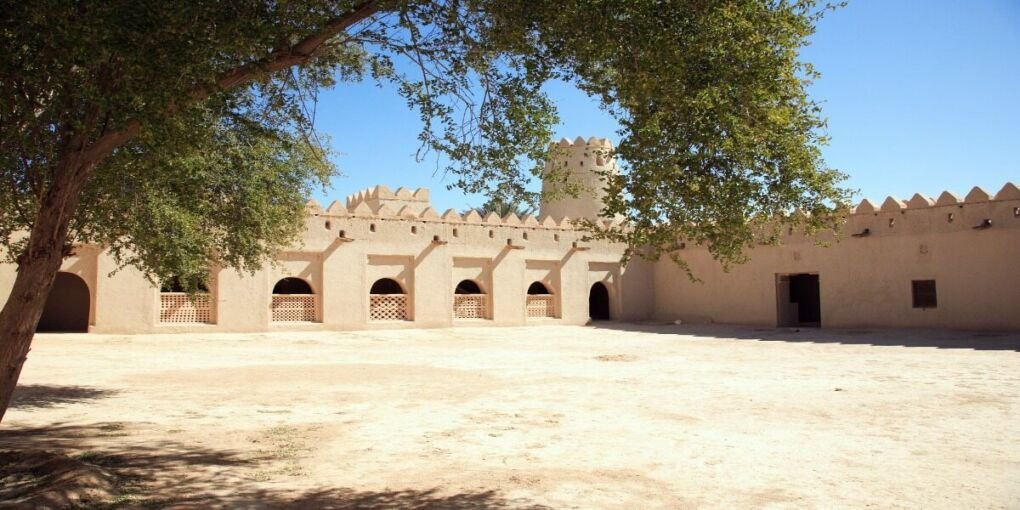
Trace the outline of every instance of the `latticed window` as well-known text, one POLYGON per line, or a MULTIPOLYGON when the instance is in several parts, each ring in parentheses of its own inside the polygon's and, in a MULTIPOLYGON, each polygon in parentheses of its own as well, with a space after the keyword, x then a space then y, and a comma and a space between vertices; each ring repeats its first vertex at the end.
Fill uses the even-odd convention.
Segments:
POLYGON ((455 319, 483 319, 487 318, 487 295, 483 294, 455 294, 453 308, 455 319))
POLYGON ((160 297, 160 317, 159 322, 165 324, 207 324, 212 323, 212 300, 210 294, 205 293, 190 295, 183 292, 161 292, 160 297))
POLYGON ((370 289, 369 312, 369 319, 373 321, 404 321, 409 320, 408 301, 406 293, 403 288, 397 281, 390 278, 383 278, 376 281, 370 289))
POLYGON ((272 322, 314 322, 316 319, 316 295, 272 295, 272 322))
POLYGON ((282 279, 274 285, 271 307, 271 321, 276 322, 316 322, 317 297, 313 292, 310 285, 302 279, 290 277, 282 279))
POLYGON ((372 294, 370 297, 370 320, 377 321, 403 321, 408 320, 407 305, 408 301, 406 295, 400 294, 372 294))
POLYGON ((527 318, 551 318, 556 317, 555 303, 553 295, 528 295, 526 305, 527 318))
POLYGON ((551 318, 556 317, 555 301, 553 296, 544 283, 536 281, 531 284, 527 290, 526 307, 526 316, 529 318, 551 318))
POLYGON ((454 291, 453 313, 455 319, 487 319, 487 296, 482 290, 478 283, 469 279, 465 279, 457 284, 454 291))
POLYGON ((213 301, 205 280, 197 277, 188 280, 175 276, 161 283, 159 323, 164 324, 213 324, 213 301), (193 290, 197 292, 190 294, 186 290, 193 290))

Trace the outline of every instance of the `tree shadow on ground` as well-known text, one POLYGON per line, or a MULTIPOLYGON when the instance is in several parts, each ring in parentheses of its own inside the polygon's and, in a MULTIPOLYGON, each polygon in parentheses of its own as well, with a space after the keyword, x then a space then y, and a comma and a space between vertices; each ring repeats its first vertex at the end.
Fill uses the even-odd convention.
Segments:
POLYGON ((9 449, 22 451, 35 450, 51 451, 71 457, 87 459, 91 463, 105 467, 128 469, 157 469, 186 468, 193 466, 242 466, 255 461, 231 450, 215 451, 173 441, 159 441, 142 444, 134 443, 128 445, 112 438, 127 437, 126 426, 123 422, 104 422, 85 425, 56 424, 44 427, 14 427, 4 426, 0 435, 0 449, 9 449))
POLYGON ((1020 352, 1020 333, 981 331, 924 330, 918 329, 863 329, 754 327, 714 324, 677 324, 651 321, 643 322, 592 322, 591 327, 599 329, 657 334, 684 335, 707 339, 791 342, 803 342, 825 344, 867 345, 882 346, 921 347, 945 349, 999 350, 1020 352))
POLYGON ((10 407, 20 409, 35 409, 49 408, 60 405, 81 403, 91 400, 106 398, 115 395, 117 391, 81 386, 31 385, 17 385, 13 394, 10 407))
MULTIPOLYGON (((419 490, 360 491, 343 488, 329 488, 306 491, 295 494, 278 491, 259 490, 247 492, 243 491, 214 499, 200 497, 157 499, 145 503, 145 507, 156 507, 171 506, 179 509, 206 508, 210 505, 230 507, 294 509, 367 510, 482 510, 551 510, 551 507, 530 504, 520 499, 507 499, 497 491, 491 490, 475 492, 447 493, 438 488, 419 490)), ((115 503, 105 508, 129 508, 115 503)))
MULTIPOLYGON (((130 427, 118 421, 85 425, 59 424, 43 427, 4 427, 0 439, 0 451, 11 450, 21 453, 46 452, 100 467, 116 477, 114 496, 104 501, 83 501, 75 504, 95 509, 152 508, 200 509, 225 508, 406 509, 424 510, 429 509, 548 509, 519 499, 508 499, 497 490, 449 491, 442 488, 365 491, 344 487, 328 487, 288 489, 287 482, 292 480, 299 486, 300 477, 285 477, 261 484, 250 475, 271 460, 247 452, 165 440, 143 442, 130 440, 130 427)), ((0 497, 0 508, 19 508, 18 500, 3 501, 0 497)), ((16 496, 0 492, 0 496, 23 498, 32 496, 23 490, 16 496)), ((36 493, 55 488, 38 486, 36 493)), ((43 480, 42 473, 25 473, 43 480)))

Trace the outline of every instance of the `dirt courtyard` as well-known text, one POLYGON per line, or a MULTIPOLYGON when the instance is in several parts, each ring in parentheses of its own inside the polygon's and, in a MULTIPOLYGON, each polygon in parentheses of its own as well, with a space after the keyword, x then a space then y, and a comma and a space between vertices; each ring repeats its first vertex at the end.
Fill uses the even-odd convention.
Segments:
POLYGON ((159 335, 38 335, 13 404, 0 428, 0 450, 50 450, 105 467, 121 479, 112 507, 393 508, 1020 508, 1020 335, 935 332, 794 330, 613 324, 608 327, 455 328, 441 330, 159 335))

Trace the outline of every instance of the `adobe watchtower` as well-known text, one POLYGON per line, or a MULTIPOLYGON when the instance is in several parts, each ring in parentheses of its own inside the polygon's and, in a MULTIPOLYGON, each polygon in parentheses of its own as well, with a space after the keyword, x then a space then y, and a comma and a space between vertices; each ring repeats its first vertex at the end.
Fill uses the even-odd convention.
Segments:
POLYGON ((565 138, 550 145, 551 156, 546 168, 543 180, 541 207, 541 215, 559 218, 563 217, 596 219, 602 216, 605 193, 604 173, 616 174, 618 170, 615 161, 612 157, 612 144, 608 139, 591 137, 586 141, 579 137, 572 143, 565 138), (571 191, 576 191, 576 196, 572 196, 571 191))

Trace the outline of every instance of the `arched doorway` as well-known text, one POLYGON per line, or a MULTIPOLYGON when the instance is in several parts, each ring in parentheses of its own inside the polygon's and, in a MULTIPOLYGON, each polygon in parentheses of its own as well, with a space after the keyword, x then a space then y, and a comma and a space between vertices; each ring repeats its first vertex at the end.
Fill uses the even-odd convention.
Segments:
POLYGON ((552 295, 549 289, 543 282, 535 281, 527 288, 526 305, 526 316, 529 318, 556 318, 556 313, 555 296, 552 295))
POLYGON ((611 318, 610 309, 610 301, 609 292, 606 286, 601 282, 595 282, 592 286, 589 293, 589 316, 592 321, 597 321, 608 320, 611 318))
POLYGON ((315 322, 317 305, 315 293, 309 283, 298 277, 286 277, 276 282, 273 288, 271 308, 273 322, 315 322))
POLYGON ((488 309, 487 296, 477 283, 469 278, 458 283, 455 288, 453 305, 454 319, 484 319, 488 318, 488 309))
POLYGON ((58 272, 54 284, 47 299, 41 319, 37 327, 38 332, 87 332, 89 324, 90 304, 90 293, 87 284, 78 276, 72 273, 58 272))
POLYGON ((381 278, 373 283, 369 292, 369 319, 373 321, 400 321, 409 320, 408 303, 406 292, 400 283, 391 278, 381 278))

